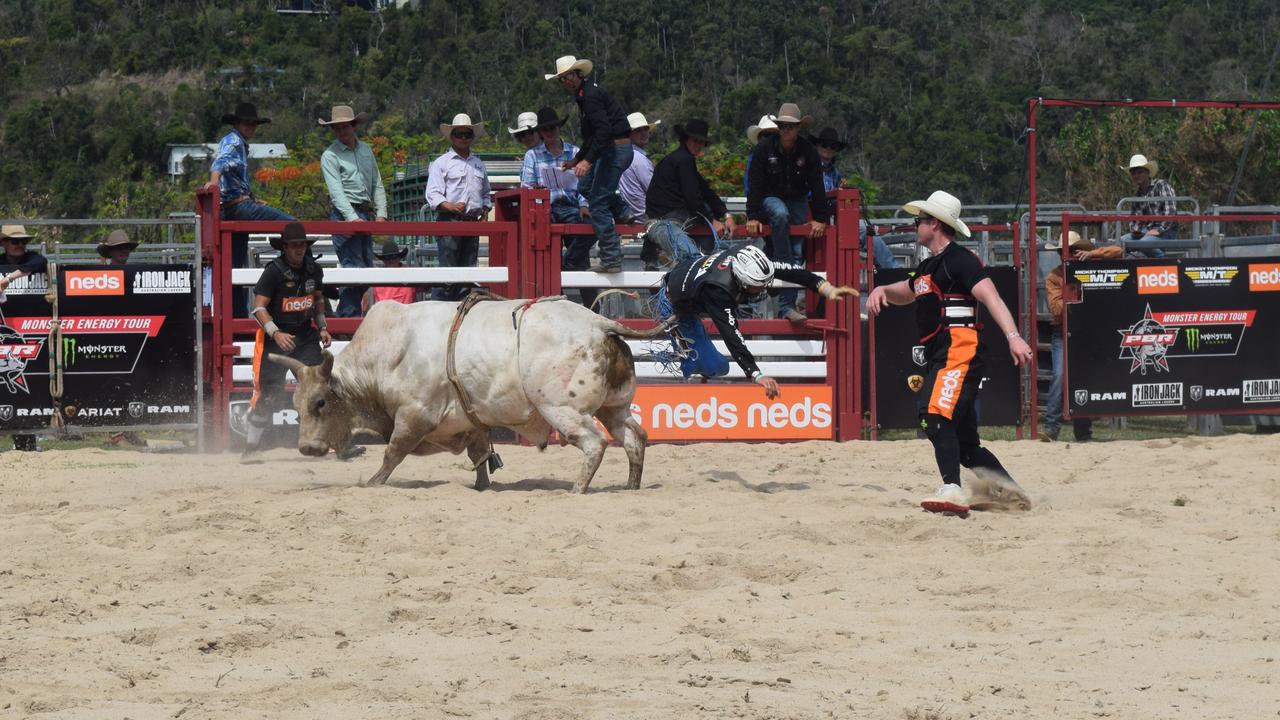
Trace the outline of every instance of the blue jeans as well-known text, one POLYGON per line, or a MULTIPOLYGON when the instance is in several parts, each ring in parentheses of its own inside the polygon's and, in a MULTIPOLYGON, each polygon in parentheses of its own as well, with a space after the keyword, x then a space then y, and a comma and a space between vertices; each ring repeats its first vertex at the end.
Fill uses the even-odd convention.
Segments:
MULTIPOLYGON (((333 235, 332 239, 339 266, 343 268, 374 268, 373 242, 372 235, 367 233, 356 233, 351 235, 333 235)), ((362 286, 350 286, 340 289, 339 300, 335 313, 336 317, 358 317, 361 313, 361 298, 366 289, 362 286)), ((335 208, 330 211, 329 219, 333 221, 344 221, 345 217, 335 208)), ((355 211, 362 220, 374 220, 373 214, 356 209, 355 211)))
MULTIPOLYGON (((1127 250, 1127 253, 1140 255, 1150 258, 1162 258, 1166 256, 1164 249, 1160 248, 1135 248, 1131 250, 1127 250)), ((1157 239, 1144 234, 1139 240, 1173 240, 1178 239, 1178 229, 1176 226, 1167 232, 1163 232, 1157 239)), ((1120 239, 1125 242, 1133 243, 1134 241, 1132 234, 1127 234, 1120 239)))
POLYGON ((702 249, 694 239, 686 232, 683 224, 674 220, 660 220, 650 223, 646 230, 646 237, 656 244, 660 252, 668 257, 671 264, 675 264, 685 260, 703 255, 702 249))
MULTIPOLYGON (((882 239, 878 236, 873 237, 873 247, 875 268, 901 268, 901 263, 882 239)), ((860 220, 859 233, 860 246, 865 252, 868 226, 866 220, 860 220)))
MULTIPOLYGON (((1064 381, 1063 346, 1064 341, 1061 326, 1056 326, 1052 328, 1051 343, 1052 370, 1053 374, 1046 404, 1044 423, 1044 432, 1056 439, 1062 424, 1063 412, 1063 385, 1064 381)), ((1078 441, 1091 438, 1092 419, 1086 418, 1074 418, 1073 423, 1073 434, 1078 441)))
MULTIPOLYGON (((476 267, 478 263, 479 236, 443 236, 437 238, 438 267, 476 267)), ((474 285, 465 285, 451 284, 432 289, 432 300, 441 301, 459 301, 466 296, 474 285)), ((463 221, 463 219, 444 216, 438 218, 440 222, 463 221)))
MULTIPOLYGON (((808 216, 808 202, 806 198, 786 200, 778 197, 770 196, 763 199, 762 208, 768 219, 771 227, 770 240, 765 252, 770 259, 800 267, 804 266, 804 237, 790 235, 789 226, 806 223, 808 216)), ((778 311, 780 318, 796 307, 799 291, 795 289, 789 289, 778 292, 778 311)))
MULTIPOLYGON (((240 221, 293 221, 294 217, 265 204, 260 204, 252 200, 248 200, 236 204, 222 207, 220 213, 221 220, 240 221)), ((248 266, 249 255, 248 251, 249 233, 232 233, 232 268, 244 268, 248 266)), ((250 288, 242 287, 233 289, 232 300, 232 318, 248 317, 251 303, 250 288)))
POLYGON ((633 152, 630 143, 618 144, 610 142, 597 158, 578 185, 579 193, 586 197, 592 214, 591 222, 595 229, 600 266, 617 266, 622 264, 621 242, 615 228, 615 217, 625 217, 630 211, 617 191, 620 177, 633 161, 633 152))
MULTIPOLYGON (((563 237, 561 271, 584 271, 590 267, 590 251, 596 240, 594 235, 574 235, 563 237)), ((558 203, 551 206, 551 215, 553 223, 566 224, 573 224, 582 222, 578 204, 558 203)), ((580 288, 579 292, 584 306, 591 307, 600 291, 594 288, 580 288)))
MULTIPOLYGON (((679 352, 683 343, 687 356, 680 361, 681 372, 686 378, 696 374, 712 377, 725 376, 729 371, 729 361, 720 354, 713 344, 700 317, 695 313, 690 315, 680 315, 678 322, 679 339, 673 334, 671 338, 674 349, 679 352)), ((664 287, 658 291, 658 307, 660 318, 664 320, 675 312, 664 287)))

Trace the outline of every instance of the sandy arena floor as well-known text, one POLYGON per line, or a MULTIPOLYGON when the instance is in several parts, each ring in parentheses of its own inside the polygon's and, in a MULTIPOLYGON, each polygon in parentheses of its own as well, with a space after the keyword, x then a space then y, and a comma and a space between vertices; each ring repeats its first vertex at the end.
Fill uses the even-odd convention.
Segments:
POLYGON ((241 467, 233 456, 173 456, 85 450, 0 456, 0 718, 496 718, 561 720, 579 718, 1275 718, 1280 706, 1280 436, 1076 444, 992 443, 1038 505, 1031 513, 946 518, 921 512, 914 501, 937 484, 927 443, 655 446, 642 491, 624 492, 625 456, 612 448, 587 497, 567 493, 581 456, 573 449, 506 448, 495 492, 475 493, 460 457, 410 458, 384 489, 355 487, 376 468, 376 457, 345 464, 275 450, 264 465, 241 467))

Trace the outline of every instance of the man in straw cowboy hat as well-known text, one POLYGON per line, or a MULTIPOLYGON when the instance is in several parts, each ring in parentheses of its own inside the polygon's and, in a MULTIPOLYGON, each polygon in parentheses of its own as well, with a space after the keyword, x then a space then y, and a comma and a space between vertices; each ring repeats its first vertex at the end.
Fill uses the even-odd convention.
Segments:
POLYGON ((578 105, 582 148, 564 167, 573 170, 580 179, 580 190, 587 200, 596 234, 599 262, 588 269, 596 272, 615 273, 622 270, 621 242, 615 227, 615 219, 628 217, 628 209, 617 191, 620 177, 633 161, 630 136, 631 128, 622 106, 596 84, 585 80, 594 67, 591 61, 570 56, 557 58, 555 72, 544 75, 547 80, 557 79, 578 105))
MULTIPOLYGON (((552 221, 556 223, 575 224, 589 221, 591 216, 585 199, 579 191, 579 177, 565 166, 579 151, 578 147, 562 139, 562 127, 566 121, 553 108, 543 107, 537 112, 535 120, 537 131, 542 141, 540 145, 526 152, 521 171, 521 187, 549 189, 552 221)), ((585 271, 590 266, 590 250, 595 241, 594 235, 571 235, 563 238, 561 270, 585 271)), ((590 307, 599 293, 595 288, 580 288, 583 305, 590 307)))
MULTIPOLYGON (((406 304, 411 304, 417 301, 418 288, 411 285, 372 286, 362 300, 362 310, 367 313, 374 304, 385 301, 406 304)), ((400 248, 393 239, 387 239, 376 255, 383 266, 389 268, 399 268, 404 266, 403 261, 408 252, 408 248, 400 248)))
MULTIPOLYGON (((1135 154, 1129 160, 1128 169, 1136 190, 1134 196, 1152 199, 1133 203, 1131 215, 1173 215, 1177 213, 1176 196, 1175 190, 1168 181, 1153 177, 1158 171, 1158 163, 1141 154, 1135 154)), ((1130 223, 1130 232, 1120 239, 1121 243, 1144 240, 1172 240, 1178 237, 1178 224, 1172 220, 1152 221, 1135 221, 1130 223)), ((1140 248, 1136 252, 1154 258, 1163 257, 1165 253, 1161 248, 1140 248)))
MULTIPOLYGON (((791 237, 790 226, 804 224, 810 213, 809 238, 821 238, 825 231, 825 221, 832 215, 821 175, 819 158, 813 145, 801 135, 801 129, 812 124, 812 117, 803 114, 794 103, 784 103, 776 114, 768 117, 779 129, 779 136, 763 139, 752 152, 747 201, 747 233, 753 236, 760 236, 764 222, 770 226, 769 242, 766 247, 770 259, 803 268, 805 256, 804 237, 791 237)), ((787 290, 779 294, 778 315, 790 321, 798 323, 808 319, 796 306, 799 291, 787 290)))
POLYGON ((267 264, 254 288, 254 318, 260 326, 256 336, 253 360, 254 389, 250 404, 247 438, 242 461, 253 461, 263 448, 263 437, 283 399, 283 388, 286 369, 283 365, 266 361, 269 354, 289 356, 311 367, 323 362, 321 347, 329 347, 332 341, 325 316, 326 303, 322 294, 323 271, 310 254, 311 241, 300 223, 293 222, 286 225, 281 236, 270 238, 271 246, 280 251, 280 255, 267 264))
POLYGON ((697 166, 697 159, 703 155, 706 147, 712 143, 707 122, 698 118, 674 126, 680 145, 659 162, 648 190, 647 203, 652 220, 646 230, 646 250, 654 255, 658 265, 665 266, 715 251, 714 238, 708 236, 700 242, 693 240, 687 232, 688 227, 698 224, 711 227, 719 238, 728 242, 734 229, 734 220, 723 201, 700 173, 697 166))
MULTIPOLYGON (((0 272, 0 302, 4 301, 8 290, 17 279, 47 272, 47 259, 41 254, 28 250, 28 242, 34 238, 25 229, 24 225, 5 225, 0 227, 0 272)), ((39 450, 36 434, 16 433, 11 436, 14 450, 34 452, 39 450)))
POLYGON ((630 136, 633 153, 632 163, 623 173, 619 182, 619 193, 628 207, 629 212, 627 216, 619 219, 620 223, 643 223, 647 222, 645 197, 654 173, 654 164, 648 157, 645 149, 649 142, 652 129, 661 124, 661 120, 649 121, 641 112, 628 114, 627 120, 631 128, 630 136))
POLYGON ((928 511, 966 514, 972 505, 982 510, 1000 503, 1004 507, 1029 509, 1029 501, 995 456, 980 443, 975 402, 983 380, 984 348, 979 344, 977 303, 982 303, 1005 335, 1015 365, 1032 362, 1032 350, 1019 334, 1013 317, 1002 301, 980 260, 971 252, 954 241, 957 233, 967 238, 971 233, 961 218, 961 201, 946 192, 936 191, 926 200, 909 202, 902 208, 916 217, 917 242, 931 252, 931 256, 919 265, 914 278, 874 288, 868 299, 867 312, 877 316, 887 304, 904 305, 915 302, 920 342, 924 347, 927 364, 917 403, 923 429, 932 443, 943 484, 937 493, 920 504, 928 511), (960 466, 971 468, 978 477, 971 499, 960 487, 960 466))
MULTIPOLYGON (((211 165, 210 179, 204 187, 208 190, 219 189, 221 219, 245 221, 293 221, 293 216, 267 205, 253 195, 250 182, 249 161, 249 143, 255 135, 257 127, 271 122, 270 118, 259 116, 253 103, 239 103, 233 112, 222 115, 222 123, 232 125, 233 130, 220 140, 211 165)), ((232 233, 232 267, 246 267, 248 263, 248 233, 232 233)), ((245 288, 236 288, 233 292, 233 317, 245 317, 247 313, 248 295, 245 288)))
POLYGON ((517 118, 516 127, 508 128, 508 132, 528 150, 536 148, 542 141, 537 130, 537 114, 533 112, 521 112, 517 118))
MULTIPOLYGON (((331 203, 329 220, 353 222, 387 219, 387 200, 383 182, 372 147, 356 138, 357 126, 367 120, 367 113, 356 114, 350 106, 338 105, 332 108, 329 119, 318 119, 317 124, 330 127, 336 139, 322 152, 321 169, 331 203)), ((340 268, 373 268, 373 241, 370 233, 332 235, 334 248, 340 268)), ((336 315, 340 317, 359 316, 363 287, 344 287, 340 292, 336 315)))
POLYGON ((138 247, 139 243, 131 241, 127 233, 120 228, 111 232, 105 240, 97 245, 96 252, 111 265, 124 265, 128 263, 132 252, 138 247))
MULTIPOLYGON (((1074 281, 1067 282, 1064 276, 1065 266, 1060 264, 1045 276, 1044 283, 1046 298, 1051 315, 1051 341, 1052 379, 1047 400, 1043 427, 1039 435, 1040 441, 1051 442, 1057 439, 1061 425, 1063 410, 1063 342, 1062 321, 1066 303, 1079 301, 1080 286, 1074 281)), ((1073 229, 1068 236, 1068 251, 1074 260, 1115 259, 1120 257, 1122 253, 1120 246, 1112 245, 1097 248, 1073 229)), ((1073 418, 1073 431, 1076 441, 1087 441, 1092 439, 1092 421, 1087 418, 1073 418)), ((1060 251, 1062 247, 1061 235, 1057 241, 1044 246, 1046 250, 1060 251)))
POLYGON ((768 114, 762 116, 757 124, 750 125, 746 130, 746 136, 752 149, 748 154, 745 165, 743 181, 744 192, 749 194, 751 165, 755 147, 759 144, 762 139, 778 135, 778 128, 768 114))
MULTIPOLYGON (((450 141, 451 149, 430 163, 426 195, 427 204, 435 210, 439 221, 448 222, 478 221, 486 217, 492 206, 489 182, 486 165, 470 150, 475 138, 484 135, 485 130, 482 124, 473 122, 467 113, 456 114, 452 122, 440 124, 441 133, 450 141)), ((473 236, 444 236, 437 238, 439 267, 475 267, 478 261, 479 237, 473 236)), ((433 300, 461 300, 468 292, 465 285, 450 285, 433 289, 433 300)))

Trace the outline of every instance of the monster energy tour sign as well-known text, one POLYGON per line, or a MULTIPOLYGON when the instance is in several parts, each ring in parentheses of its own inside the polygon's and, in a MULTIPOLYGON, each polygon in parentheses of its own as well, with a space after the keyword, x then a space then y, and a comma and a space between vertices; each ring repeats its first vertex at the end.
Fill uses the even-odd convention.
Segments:
POLYGON ((1280 355, 1276 351, 1280 327, 1280 260, 1269 258, 1069 262, 1065 268, 1067 309, 1067 404, 1071 415, 1195 414, 1272 411, 1280 407, 1280 355))
MULTIPOLYGON (((58 307, 62 330, 61 341, 51 341, 52 308, 46 299, 48 276, 39 273, 15 281, 0 304, 0 431, 49 427, 52 415, 59 412, 67 425, 112 426, 185 424, 196 422, 195 350, 196 327, 191 265, 132 265, 120 266, 63 266, 58 268, 58 307), (50 391, 50 354, 61 363, 63 391, 60 403, 55 403, 50 391)), ((0 265, 0 273, 13 270, 0 265)))

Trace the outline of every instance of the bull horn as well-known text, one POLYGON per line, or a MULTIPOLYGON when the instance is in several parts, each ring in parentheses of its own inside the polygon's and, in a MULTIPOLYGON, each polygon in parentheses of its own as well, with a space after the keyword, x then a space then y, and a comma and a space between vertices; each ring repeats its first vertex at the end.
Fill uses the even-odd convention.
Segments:
POLYGON ((294 376, 300 378, 301 376, 301 371, 307 367, 303 362, 291 357, 272 353, 268 353, 266 358, 270 361, 285 367, 289 370, 293 372, 294 376))
POLYGON ((327 380, 331 375, 334 364, 335 357, 329 350, 323 350, 323 362, 320 369, 321 377, 327 380))

